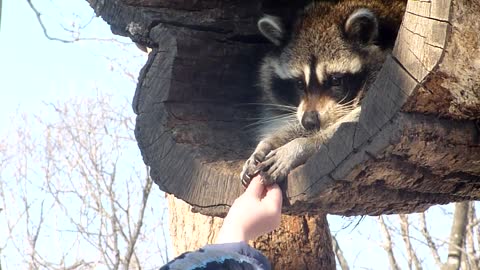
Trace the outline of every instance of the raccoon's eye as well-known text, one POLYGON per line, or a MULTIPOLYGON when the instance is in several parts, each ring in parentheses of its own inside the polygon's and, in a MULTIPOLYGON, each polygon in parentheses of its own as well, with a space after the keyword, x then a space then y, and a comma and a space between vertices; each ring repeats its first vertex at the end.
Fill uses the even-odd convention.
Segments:
POLYGON ((298 90, 304 91, 306 87, 305 86, 305 82, 301 79, 296 79, 296 82, 295 83, 298 90))
POLYGON ((343 74, 335 74, 331 75, 331 86, 341 86, 343 83, 343 74))

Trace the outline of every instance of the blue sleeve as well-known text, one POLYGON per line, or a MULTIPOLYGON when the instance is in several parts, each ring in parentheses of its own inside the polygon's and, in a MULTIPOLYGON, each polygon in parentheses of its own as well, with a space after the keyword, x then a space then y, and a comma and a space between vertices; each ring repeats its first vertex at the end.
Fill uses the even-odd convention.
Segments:
POLYGON ((215 244, 207 245, 196 251, 183 253, 159 269, 161 270, 205 270, 228 269, 251 270, 271 270, 271 265, 264 255, 244 242, 236 242, 238 243, 215 244))
POLYGON ((216 244, 207 245, 203 248, 206 250, 221 250, 230 252, 235 253, 246 256, 255 260, 258 264, 258 266, 265 270, 270 270, 271 268, 270 262, 268 260, 261 252, 247 244, 246 242, 238 242, 234 243, 216 244))

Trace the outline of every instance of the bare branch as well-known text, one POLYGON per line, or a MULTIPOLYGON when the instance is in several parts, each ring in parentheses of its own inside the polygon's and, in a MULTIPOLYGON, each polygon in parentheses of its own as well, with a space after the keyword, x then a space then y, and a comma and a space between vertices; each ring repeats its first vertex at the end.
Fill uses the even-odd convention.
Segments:
POLYGON ((67 40, 54 37, 50 36, 45 26, 41 17, 42 17, 42 15, 36 8, 33 4, 31 0, 27 0, 27 2, 35 14, 38 21, 42 29, 44 34, 47 39, 61 42, 66 43, 72 43, 76 41, 78 41, 78 39, 71 40, 67 40))
POLYGON ((395 270, 400 270, 396 261, 393 251, 393 245, 391 239, 390 233, 384 221, 383 216, 379 216, 378 220, 384 240, 382 241, 384 242, 382 246, 387 253, 388 259, 389 259, 390 269, 395 270))
POLYGON ((332 235, 332 239, 333 249, 337 257, 337 259, 339 263, 342 270, 349 270, 349 266, 347 261, 345 257, 344 258, 343 253, 334 235, 332 235))
POLYGON ((477 270, 479 268, 478 263, 478 261, 475 255, 476 253, 475 245, 474 240, 475 233, 474 230, 474 225, 472 225, 476 222, 476 218, 474 202, 469 202, 468 217, 468 224, 466 232, 466 240, 465 242, 467 254, 466 259, 467 257, 468 265, 469 269, 477 270))
POLYGON ((409 267, 411 270, 412 264, 419 270, 422 269, 421 263, 420 263, 412 246, 410 240, 409 225, 408 216, 404 214, 400 214, 399 216, 400 220, 400 225, 403 241, 404 241, 407 253, 407 258, 409 267))
POLYGON ((438 253, 438 249, 431 236, 427 228, 426 220, 425 217, 425 213, 421 213, 419 214, 420 222, 420 231, 425 239, 429 248, 433 258, 439 270, 441 268, 443 264, 438 253))
POLYGON ((135 245, 137 241, 140 234, 140 229, 142 228, 144 217, 144 215, 148 200, 151 190, 153 184, 153 180, 150 177, 149 170, 147 166, 147 170, 146 183, 143 189, 142 194, 142 202, 137 221, 135 225, 135 229, 133 234, 130 240, 129 245, 127 248, 127 252, 125 258, 126 261, 125 264, 126 269, 130 268, 128 267, 130 263, 131 258, 134 252, 135 245))
MULTIPOLYGON (((67 39, 55 37, 49 34, 47 27, 44 22, 42 18, 43 15, 36 7, 32 2, 32 0, 27 0, 27 3, 34 13, 41 28, 45 37, 50 40, 65 43, 72 43, 80 41, 88 41, 107 42, 111 42, 126 45, 131 43, 122 42, 114 38, 109 38, 87 37, 81 37, 81 30, 85 29, 92 21, 95 17, 94 13, 87 22, 83 25, 76 26, 74 22, 72 26, 77 28, 71 28, 71 29, 64 26, 60 26, 65 32, 70 33, 72 37, 71 39, 67 39)), ((130 76, 128 73, 125 75, 130 76)))

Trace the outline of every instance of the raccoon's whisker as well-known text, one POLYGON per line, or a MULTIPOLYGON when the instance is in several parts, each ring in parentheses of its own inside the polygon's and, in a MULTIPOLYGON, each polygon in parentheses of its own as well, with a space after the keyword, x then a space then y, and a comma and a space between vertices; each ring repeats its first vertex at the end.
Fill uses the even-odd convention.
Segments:
POLYGON ((277 121, 288 120, 296 120, 296 115, 292 114, 287 114, 289 115, 284 115, 271 117, 259 118, 259 120, 253 123, 246 125, 246 127, 251 126, 264 124, 273 122, 277 121))
POLYGON ((287 116, 285 117, 269 118, 264 119, 257 122, 266 123, 278 121, 287 120, 292 120, 297 118, 293 116, 287 116))
MULTIPOLYGON (((249 124, 245 125, 244 128, 251 128, 262 125, 262 126, 267 124, 272 123, 283 120, 283 119, 278 120, 278 119, 274 120, 268 120, 261 122, 256 122, 249 124)), ((286 120, 287 123, 291 121, 287 119, 286 118, 287 122, 286 120)))
POLYGON ((344 101, 348 96, 349 92, 338 102, 339 103, 340 103, 344 101))
POLYGON ((266 105, 268 106, 264 109, 278 109, 290 111, 296 111, 297 109, 297 107, 291 107, 287 106, 281 107, 280 106, 266 105))
POLYGON ((357 103, 357 100, 355 99, 353 99, 349 101, 342 104, 343 105, 349 105, 357 103))
POLYGON ((333 109, 333 111, 350 111, 354 109, 356 107, 352 106, 350 107, 338 107, 333 109))
POLYGON ((255 123, 263 123, 269 121, 279 120, 284 119, 293 118, 290 116, 286 116, 282 117, 276 117, 260 118, 252 118, 248 120, 256 120, 255 123))
POLYGON ((297 110, 297 108, 289 108, 273 107, 266 107, 268 108, 263 108, 263 110, 274 112, 276 111, 278 112, 282 112, 295 113, 297 110))
POLYGON ((331 111, 337 112, 335 111, 342 112, 349 112, 353 110, 355 108, 338 108, 331 111))
POLYGON ((339 108, 344 109, 342 108, 348 109, 352 109, 356 107, 356 104, 339 104, 335 106, 335 108, 339 108))
POLYGON ((249 120, 257 120, 261 121, 266 120, 272 120, 285 118, 289 118, 293 116, 295 114, 284 114, 282 115, 267 117, 250 118, 246 119, 249 120))
POLYGON ((336 110, 345 110, 349 111, 354 109, 356 106, 339 106, 335 108, 333 108, 334 112, 336 110))
POLYGON ((290 120, 292 119, 277 119, 275 120, 271 120, 260 123, 253 124, 253 126, 257 124, 265 125, 266 124, 280 122, 281 120, 285 120, 285 123, 283 124, 288 124, 293 121, 290 120))
POLYGON ((294 111, 296 111, 297 107, 288 105, 277 104, 271 103, 247 103, 244 105, 249 105, 262 106, 269 107, 282 108, 294 111))
POLYGON ((332 114, 339 115, 343 115, 347 114, 353 110, 355 108, 351 107, 353 108, 334 108, 331 112, 332 114))
POLYGON ((346 105, 351 105, 356 103, 357 101, 354 99, 351 100, 347 102, 343 103, 342 104, 343 100, 345 100, 347 96, 346 95, 343 99, 338 102, 339 104, 339 106, 346 105))

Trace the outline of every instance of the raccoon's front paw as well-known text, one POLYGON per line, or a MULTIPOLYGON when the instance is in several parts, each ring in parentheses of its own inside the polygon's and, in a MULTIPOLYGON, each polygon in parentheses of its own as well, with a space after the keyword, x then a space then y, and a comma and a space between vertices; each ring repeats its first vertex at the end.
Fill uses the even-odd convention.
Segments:
POLYGON ((281 182, 285 180, 291 170, 305 162, 311 152, 308 146, 308 140, 304 138, 298 138, 270 152, 266 157, 264 161, 259 164, 257 169, 261 170, 260 174, 262 175, 265 184, 268 185, 281 182))

